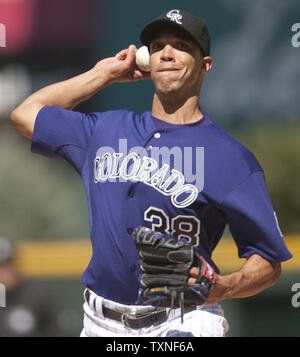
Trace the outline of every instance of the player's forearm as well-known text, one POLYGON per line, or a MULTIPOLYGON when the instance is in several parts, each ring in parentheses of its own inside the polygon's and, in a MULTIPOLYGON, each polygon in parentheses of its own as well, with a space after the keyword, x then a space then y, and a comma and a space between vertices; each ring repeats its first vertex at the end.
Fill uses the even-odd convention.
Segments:
POLYGON ((32 134, 36 117, 40 109, 44 106, 48 105, 53 106, 55 105, 65 109, 73 109, 75 106, 88 99, 108 84, 108 75, 101 71, 101 67, 95 67, 90 70, 82 74, 67 80, 50 85, 43 88, 34 93, 24 100, 11 114, 11 120, 19 133, 29 139, 31 139, 32 134))
POLYGON ((75 106, 88 99, 102 89, 106 84, 108 80, 106 73, 101 73, 100 68, 95 67, 84 73, 64 81, 53 84, 45 87, 28 97, 28 103, 35 101, 40 103, 43 105, 55 105, 65 109, 73 109, 75 106))
POLYGON ((73 109, 75 106, 88 99, 109 84, 127 81, 134 81, 142 79, 150 78, 149 73, 143 73, 136 66, 135 61, 136 47, 132 45, 127 49, 123 50, 113 57, 107 58, 100 61, 90 70, 82 74, 67 80, 50 85, 32 94, 12 112, 10 117, 17 131, 26 138, 31 139, 37 114, 42 107, 47 105, 54 106, 58 106, 65 109, 73 109))
POLYGON ((210 304, 227 299, 242 298, 252 296, 260 292, 276 283, 281 273, 281 267, 280 263, 272 263, 267 261, 258 255, 252 255, 246 262, 240 270, 226 275, 217 275, 216 282, 214 287, 209 297, 208 303, 210 304))

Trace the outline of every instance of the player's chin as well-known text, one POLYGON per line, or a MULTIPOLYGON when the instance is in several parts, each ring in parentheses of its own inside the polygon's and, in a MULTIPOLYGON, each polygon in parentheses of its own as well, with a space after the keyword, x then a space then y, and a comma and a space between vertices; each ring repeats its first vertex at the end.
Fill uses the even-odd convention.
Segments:
POLYGON ((171 80, 169 77, 168 79, 159 81, 156 85, 156 89, 161 93, 164 94, 168 94, 172 93, 177 92, 182 88, 182 84, 178 81, 171 80))

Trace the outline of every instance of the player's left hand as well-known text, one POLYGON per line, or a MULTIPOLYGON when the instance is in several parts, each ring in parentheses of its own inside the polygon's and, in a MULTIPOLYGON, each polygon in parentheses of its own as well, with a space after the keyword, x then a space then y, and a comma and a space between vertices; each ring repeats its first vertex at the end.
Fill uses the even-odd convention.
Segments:
POLYGON ((143 289, 141 297, 145 303, 165 307, 180 307, 194 305, 200 305, 205 302, 214 284, 215 276, 214 270, 204 259, 196 253, 193 246, 183 239, 179 240, 173 236, 154 232, 144 227, 138 227, 134 232, 135 243, 140 257, 140 266, 143 273, 140 280, 143 289), (188 283, 189 273, 191 267, 198 267, 198 274, 191 284, 188 283))
MULTIPOLYGON (((208 306, 216 303, 220 301, 220 297, 218 291, 220 276, 219 274, 215 273, 215 281, 213 286, 208 296, 207 295, 207 299, 203 304, 203 305, 208 306)), ((198 278, 200 273, 200 269, 199 268, 194 266, 189 271, 189 273, 188 284, 192 285, 195 284, 198 278)))

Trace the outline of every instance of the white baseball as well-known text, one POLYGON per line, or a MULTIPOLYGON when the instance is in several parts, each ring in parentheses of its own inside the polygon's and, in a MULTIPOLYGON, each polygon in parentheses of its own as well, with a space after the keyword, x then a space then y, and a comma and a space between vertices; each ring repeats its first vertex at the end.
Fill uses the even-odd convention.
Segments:
POLYGON ((136 63, 139 69, 140 69, 145 72, 149 72, 150 70, 150 63, 149 65, 150 59, 150 55, 147 46, 143 46, 139 48, 136 53, 136 63))

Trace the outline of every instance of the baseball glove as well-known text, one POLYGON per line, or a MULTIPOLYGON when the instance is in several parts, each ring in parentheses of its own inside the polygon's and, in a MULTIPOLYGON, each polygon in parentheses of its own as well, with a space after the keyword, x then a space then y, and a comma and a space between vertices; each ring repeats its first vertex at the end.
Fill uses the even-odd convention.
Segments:
POLYGON ((158 233, 144 227, 139 227, 134 230, 133 235, 140 259, 139 261, 142 272, 140 283, 142 287, 139 294, 143 303, 161 307, 181 308, 181 315, 183 319, 184 306, 200 305, 205 302, 214 284, 215 278, 215 274, 213 268, 195 250, 192 244, 190 244, 184 239, 178 240, 175 236, 158 233), (194 284, 188 284, 189 270, 194 266, 199 267, 199 275, 194 284))

